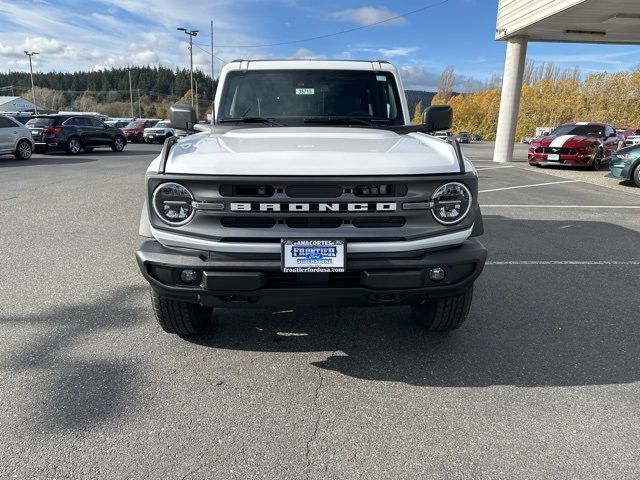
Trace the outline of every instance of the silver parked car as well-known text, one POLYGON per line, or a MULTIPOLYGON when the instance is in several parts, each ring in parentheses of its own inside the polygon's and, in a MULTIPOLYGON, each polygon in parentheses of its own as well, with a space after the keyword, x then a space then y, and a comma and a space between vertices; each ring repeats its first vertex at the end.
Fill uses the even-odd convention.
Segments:
POLYGON ((0 154, 13 154, 18 160, 27 160, 31 158, 33 149, 33 141, 31 131, 21 123, 10 116, 0 115, 0 154))

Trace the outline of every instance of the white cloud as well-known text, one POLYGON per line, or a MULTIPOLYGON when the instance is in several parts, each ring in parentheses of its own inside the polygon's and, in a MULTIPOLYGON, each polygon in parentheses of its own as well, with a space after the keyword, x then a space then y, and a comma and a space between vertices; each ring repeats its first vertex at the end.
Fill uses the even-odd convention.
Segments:
POLYGON ((381 22, 380 26, 397 26, 406 24, 407 20, 403 17, 399 17, 399 14, 391 11, 384 7, 379 7, 368 6, 358 8, 341 10, 330 14, 330 18, 336 20, 341 21, 352 22, 362 26, 369 25, 381 22), (384 21, 391 18, 393 20, 384 21))
POLYGON ((297 50, 297 51, 293 53, 292 58, 295 59, 319 59, 326 58, 325 56, 312 51, 306 48, 301 48, 297 50))
POLYGON ((405 89, 412 90, 436 91, 437 89, 440 76, 440 73, 429 71, 423 67, 412 65, 407 65, 399 67, 400 73, 405 89))

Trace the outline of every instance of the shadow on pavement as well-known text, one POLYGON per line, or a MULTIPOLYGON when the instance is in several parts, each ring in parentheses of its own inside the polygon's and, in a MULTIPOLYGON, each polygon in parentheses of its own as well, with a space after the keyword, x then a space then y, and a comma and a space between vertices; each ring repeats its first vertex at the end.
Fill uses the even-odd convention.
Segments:
MULTIPOLYGON (((636 300, 640 286, 639 267, 619 265, 488 265, 476 284, 473 306, 467 322, 458 330, 449 334, 428 334, 412 324, 408 307, 297 310, 293 313, 223 309, 215 310, 212 334, 187 339, 197 344, 224 349, 275 352, 332 352, 325 361, 314 363, 317 367, 365 380, 403 382, 418 386, 443 387, 484 387, 494 385, 510 385, 531 387, 593 385, 628 383, 640 380, 640 325, 636 300)), ((639 245, 640 236, 637 232, 610 224, 594 222, 572 222, 574 229, 561 229, 565 222, 510 220, 510 228, 529 236, 538 236, 552 250, 560 240, 573 245, 583 252, 591 245, 639 245)), ((496 242, 490 233, 499 217, 487 217, 488 244, 496 242)), ((556 258, 565 259, 561 248, 556 258)))
POLYGON ((32 338, 21 341, 18 349, 6 349, 4 358, 0 362, 0 370, 14 380, 21 379, 19 386, 29 393, 26 403, 34 409, 25 426, 30 426, 37 431, 75 429, 85 429, 105 422, 122 414, 136 388, 138 368, 134 362, 112 356, 101 358, 99 352, 104 352, 104 343, 93 350, 90 346, 91 342, 105 342, 104 332, 129 327, 139 315, 130 303, 146 288, 128 287, 94 303, 78 303, 60 308, 55 308, 37 315, 0 317, 0 324, 6 328, 19 323, 25 332, 32 328, 37 331, 32 338), (79 346, 83 347, 80 354, 73 351, 79 346))

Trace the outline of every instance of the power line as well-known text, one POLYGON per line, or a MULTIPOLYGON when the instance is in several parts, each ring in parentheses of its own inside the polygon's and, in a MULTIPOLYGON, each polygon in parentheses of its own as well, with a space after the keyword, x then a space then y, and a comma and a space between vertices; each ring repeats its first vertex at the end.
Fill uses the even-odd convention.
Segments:
POLYGON ((382 24, 401 18, 443 5, 449 2, 449 0, 441 0, 439 2, 425 6, 415 10, 410 11, 394 16, 375 22, 357 27, 332 33, 302 39, 268 44, 252 45, 216 45, 220 48, 255 48, 279 46, 306 42, 323 39, 352 32, 361 30, 382 24))
POLYGON ((212 53, 211 51, 205 49, 200 46, 201 44, 194 43, 193 45, 200 50, 205 53, 212 56, 224 64, 230 63, 229 62, 212 53))

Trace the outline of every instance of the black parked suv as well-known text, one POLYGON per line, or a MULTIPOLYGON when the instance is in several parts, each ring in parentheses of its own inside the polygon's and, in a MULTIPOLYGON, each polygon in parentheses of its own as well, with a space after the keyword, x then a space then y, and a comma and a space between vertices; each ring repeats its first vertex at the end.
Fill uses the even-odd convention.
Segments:
POLYGON ((46 151, 63 150, 72 155, 77 154, 82 150, 89 152, 96 147, 109 147, 116 152, 122 151, 127 143, 121 129, 108 127, 98 117, 86 115, 40 115, 30 119, 25 125, 32 133, 36 152, 42 153, 46 151))

